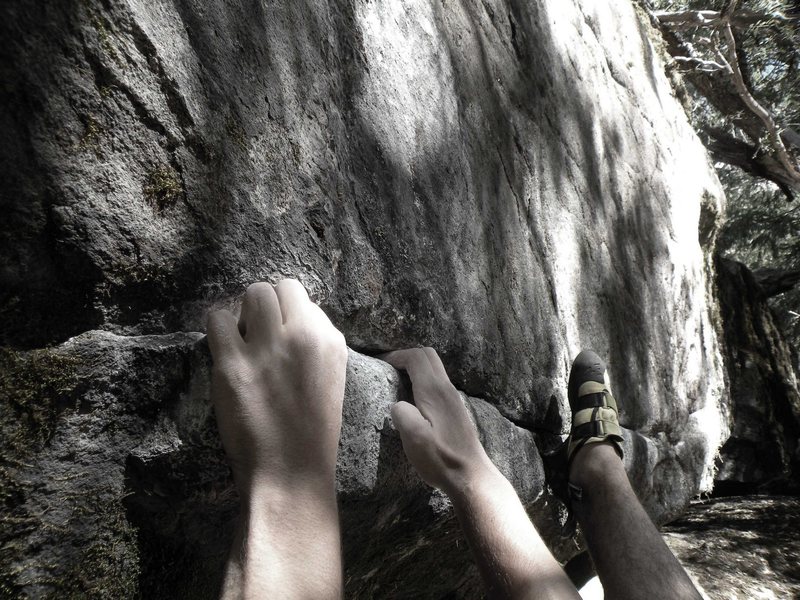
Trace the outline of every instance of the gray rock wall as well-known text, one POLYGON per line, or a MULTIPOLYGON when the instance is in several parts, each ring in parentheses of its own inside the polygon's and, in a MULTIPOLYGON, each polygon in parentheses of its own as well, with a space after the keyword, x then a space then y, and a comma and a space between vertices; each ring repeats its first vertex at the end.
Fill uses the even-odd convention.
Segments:
POLYGON ((731 425, 731 434, 721 449, 715 489, 718 493, 733 494, 760 492, 797 492, 800 485, 800 394, 795 366, 795 353, 778 328, 767 298, 751 272, 743 263, 717 257, 716 264, 719 304, 724 327, 723 348, 730 384, 730 394, 726 409, 731 425))
POLYGON ((208 308, 232 306, 249 282, 298 276, 344 333, 352 349, 340 470, 348 596, 476 594, 475 577, 445 499, 425 488, 408 468, 387 418, 387 407, 402 391, 391 369, 364 354, 421 343, 437 347, 456 386, 464 392, 490 452, 512 480, 559 558, 567 558, 578 548, 544 482, 540 453, 568 431, 566 380, 570 359, 585 346, 608 358, 628 442, 626 464, 648 510, 659 521, 679 513, 691 496, 711 486, 714 453, 728 431, 719 403, 726 386, 716 337, 709 255, 722 196, 717 179, 670 89, 648 28, 628 2, 280 2, 86 0, 57 3, 9 1, 0 8, 2 125, 9 141, 0 148, 2 195, 0 301, 2 357, 4 521, 0 589, 87 595, 213 596, 227 545, 236 501, 217 443, 205 391, 206 356, 200 333, 208 308))

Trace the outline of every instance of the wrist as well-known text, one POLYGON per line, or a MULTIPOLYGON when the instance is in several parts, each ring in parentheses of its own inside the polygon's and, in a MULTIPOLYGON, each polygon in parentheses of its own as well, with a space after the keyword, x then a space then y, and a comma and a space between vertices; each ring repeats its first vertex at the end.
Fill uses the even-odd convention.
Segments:
POLYGON ((454 503, 467 499, 475 495, 505 479, 488 456, 483 452, 480 459, 472 463, 469 468, 464 470, 455 477, 452 480, 448 487, 444 490, 454 503))
POLYGON ((260 485, 241 498, 239 527, 249 547, 271 548, 275 552, 281 553, 292 547, 317 542, 324 545, 326 540, 338 543, 339 533, 338 507, 334 481, 293 481, 290 485, 282 484, 260 485))
POLYGON ((237 535, 231 555, 229 568, 232 581, 241 581, 240 589, 246 592, 236 597, 261 597, 264 590, 293 589, 301 590, 294 598, 341 598, 341 578, 340 533, 334 482, 306 481, 293 481, 291 485, 277 484, 255 486, 248 495, 242 496, 237 535), (314 572, 315 578, 307 578, 307 572, 314 572))
POLYGON ((335 470, 329 473, 325 472, 301 473, 293 475, 278 476, 268 474, 260 475, 256 474, 237 484, 242 506, 245 510, 282 510, 297 505, 304 505, 315 503, 336 501, 335 470))

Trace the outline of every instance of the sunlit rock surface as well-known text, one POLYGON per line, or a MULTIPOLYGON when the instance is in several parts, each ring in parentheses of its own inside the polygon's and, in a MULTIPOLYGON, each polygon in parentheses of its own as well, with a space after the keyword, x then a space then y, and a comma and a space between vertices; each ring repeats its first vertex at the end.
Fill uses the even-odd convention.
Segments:
MULTIPOLYGON (((632 4, 579 2, 202 2, 86 1, 58 3, 18 0, 1 6, 3 126, 7 141, 0 149, 3 219, 0 223, 0 341, 34 354, 3 353, 3 451, 4 503, 16 520, 3 534, 2 583, 7 589, 121 595, 136 589, 152 598, 181 587, 189 598, 215 595, 236 500, 215 440, 201 381, 206 364, 194 346, 202 328, 208 308, 230 306, 252 281, 298 276, 344 332, 351 348, 362 353, 423 343, 438 348, 455 385, 472 398, 473 413, 497 461, 505 465, 560 559, 577 550, 545 489, 540 460, 531 441, 550 448, 568 430, 566 379, 571 358, 586 346, 608 359, 627 439, 627 466, 648 510, 658 521, 670 518, 712 480, 712 456, 728 431, 719 404, 725 385, 715 331, 709 257, 722 195, 713 170, 672 94, 656 49, 632 4)), ((362 398, 346 415, 340 485, 349 596, 455 591, 463 597, 480 594, 446 503, 409 474, 385 419, 396 386, 387 368, 363 356, 353 363, 349 395, 362 398)))

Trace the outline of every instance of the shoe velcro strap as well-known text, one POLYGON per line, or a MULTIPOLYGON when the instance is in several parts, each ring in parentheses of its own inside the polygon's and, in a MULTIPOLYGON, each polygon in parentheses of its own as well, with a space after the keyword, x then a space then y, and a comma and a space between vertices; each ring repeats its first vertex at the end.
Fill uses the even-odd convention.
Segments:
POLYGON ((582 397, 589 394, 595 393, 599 393, 605 391, 610 391, 604 382, 599 382, 592 380, 587 380, 582 383, 579 388, 577 393, 577 397, 582 397))
POLYGON ((617 411, 610 407, 603 406, 590 409, 585 409, 578 412, 573 416, 573 428, 592 421, 601 421, 618 423, 617 411))
POLYGON ((590 438, 596 437, 603 438, 609 436, 616 436, 622 439, 622 432, 618 423, 611 421, 593 420, 573 427, 571 435, 573 439, 590 438))
POLYGON ((613 408, 616 412, 617 408, 616 402, 612 395, 606 390, 600 392, 592 393, 580 397, 576 400, 573 408, 573 412, 577 412, 581 410, 594 408, 597 407, 608 407, 613 408))

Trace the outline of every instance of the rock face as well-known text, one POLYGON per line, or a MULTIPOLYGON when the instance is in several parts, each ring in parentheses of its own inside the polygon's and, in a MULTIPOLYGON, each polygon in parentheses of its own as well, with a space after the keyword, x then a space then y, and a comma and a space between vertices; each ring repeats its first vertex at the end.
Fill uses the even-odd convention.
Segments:
POLYGON ((718 258, 716 267, 721 317, 724 328, 724 351, 730 382, 730 395, 727 409, 732 427, 730 436, 720 451, 720 467, 716 477, 716 490, 724 493, 762 491, 798 491, 800 471, 800 395, 796 373, 794 353, 777 328, 766 297, 749 269, 739 262, 718 258))
POLYGON ((3 128, 9 141, 0 148, 2 200, 0 291, 3 355, 3 501, 2 589, 17 593, 168 597, 215 595, 236 502, 216 440, 205 392, 206 356, 200 333, 209 307, 232 306, 249 282, 299 277, 349 340, 351 354, 340 472, 348 596, 480 594, 446 500, 426 489, 406 467, 386 409, 402 392, 391 369, 363 354, 421 343, 437 347, 456 386, 464 391, 488 448, 515 484, 560 559, 577 551, 546 488, 537 447, 551 447, 567 432, 566 376, 572 356, 586 346, 607 357, 627 436, 627 467, 647 508, 658 521, 675 516, 698 490, 711 487, 713 455, 728 431, 719 405, 726 384, 716 337, 709 260, 721 195, 713 170, 673 96, 647 26, 630 3, 500 1, 476 3, 372 2, 162 2, 86 0, 62 3, 8 1, 1 7, 3 128))
MULTIPOLYGON (((41 597, 56 588, 63 594, 126 597, 138 593, 147 598, 215 597, 233 532, 238 502, 215 430, 208 394, 209 359, 204 336, 198 333, 157 336, 119 336, 106 332, 89 332, 53 350, 3 354, 2 390, 12 401, 2 406, 3 437, 16 460, 13 471, 3 470, 4 499, 11 509, 4 522, 2 591, 12 597, 22 592, 41 597)), ((350 352, 338 475, 349 592, 360 597, 384 597, 391 589, 402 588, 410 595, 445 593, 458 581, 468 595, 479 589, 465 543, 453 521, 447 498, 425 487, 408 464, 390 422, 388 406, 407 395, 395 370, 381 361, 350 352), (436 575, 415 579, 409 574, 423 565, 436 575)), ((542 527, 568 551, 569 539, 560 539, 557 509, 545 494, 542 463, 531 432, 515 426, 486 401, 464 397, 489 454, 542 522, 542 527)))

